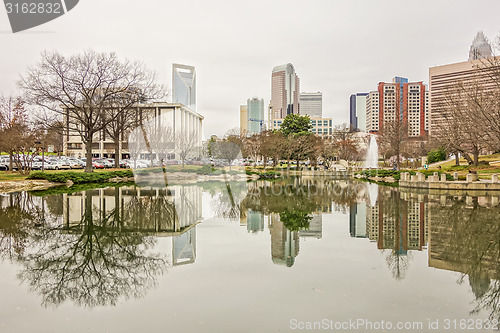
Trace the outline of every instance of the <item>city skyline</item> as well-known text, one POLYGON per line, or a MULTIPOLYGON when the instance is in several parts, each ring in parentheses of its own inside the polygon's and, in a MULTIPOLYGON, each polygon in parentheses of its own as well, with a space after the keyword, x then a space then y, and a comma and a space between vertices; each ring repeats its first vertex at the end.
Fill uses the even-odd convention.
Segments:
POLYGON ((388 1, 356 3, 320 2, 315 6, 304 6, 300 1, 287 1, 257 2, 249 9, 223 1, 214 1, 210 5, 200 1, 170 4, 144 2, 143 6, 153 9, 146 18, 137 17, 137 7, 116 0, 102 3, 90 0, 82 3, 64 17, 21 33, 12 34, 5 11, 0 11, 0 41, 8 53, 3 55, 0 82, 0 93, 6 96, 19 93, 15 83, 21 74, 40 60, 40 53, 45 50, 57 50, 66 55, 78 54, 88 49, 107 52, 115 51, 120 58, 140 61, 158 73, 159 82, 171 89, 171 63, 189 64, 197 70, 197 111, 205 116, 204 131, 205 140, 213 134, 222 135, 239 124, 238 106, 251 95, 263 98, 266 109, 271 97, 271 79, 269 74, 277 64, 292 63, 301 77, 301 91, 323 91, 323 116, 333 118, 334 124, 349 123, 349 97, 353 92, 371 91, 378 82, 389 81, 397 72, 428 85, 428 68, 467 60, 470 46, 479 30, 491 41, 500 34, 500 26, 495 14, 500 7, 500 2, 486 0, 473 3, 458 3, 450 1, 435 2, 425 1, 418 7, 406 5, 395 6, 388 1), (260 17, 260 25, 251 29, 236 23, 248 17, 260 17), (288 16, 299 11, 301 15, 300 23, 293 25, 287 23, 288 16), (396 42, 386 43, 382 36, 393 26, 399 27, 391 33, 396 42), (189 11, 190 25, 184 25, 186 16, 169 14, 189 11), (219 8, 224 8, 239 15, 225 15, 219 8), (248 40, 260 41, 248 49, 248 40), (87 22, 90 17, 93 23, 90 27, 87 22), (400 50, 415 50, 403 54, 400 50), (405 15, 409 10, 413 11, 411 16, 405 15), (226 120, 220 124, 221 116, 226 120))

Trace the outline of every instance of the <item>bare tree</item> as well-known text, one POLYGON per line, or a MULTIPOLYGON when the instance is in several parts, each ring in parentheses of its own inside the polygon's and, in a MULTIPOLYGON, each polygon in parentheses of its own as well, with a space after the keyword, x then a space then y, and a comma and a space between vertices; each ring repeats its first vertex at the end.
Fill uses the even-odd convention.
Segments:
POLYGON ((355 159, 359 153, 359 148, 356 140, 354 139, 355 133, 351 131, 350 126, 346 124, 343 124, 335 127, 332 134, 333 144, 331 147, 335 150, 337 156, 341 159, 348 161, 355 159))
POLYGON ((120 165, 121 153, 121 143, 124 142, 128 131, 136 125, 136 113, 138 112, 136 108, 130 108, 128 109, 111 109, 105 114, 105 118, 109 117, 111 120, 104 129, 106 134, 113 140, 115 153, 115 166, 117 169, 120 165))
POLYGON ((445 112, 443 112, 443 129, 437 139, 442 145, 450 151, 461 153, 469 164, 478 165, 480 152, 486 147, 488 135, 485 124, 484 117, 481 116, 481 109, 486 109, 484 92, 482 92, 481 84, 477 82, 465 82, 461 81, 452 86, 448 87, 445 99, 442 101, 445 112))
POLYGON ((22 173, 29 173, 33 159, 36 155, 35 148, 35 142, 41 135, 40 127, 34 122, 29 121, 27 111, 24 105, 24 101, 19 97, 13 97, 3 98, 0 98, 0 150, 9 153, 9 170, 17 169, 22 173))
POLYGON ((87 165, 85 171, 92 172, 92 144, 96 135, 110 123, 136 103, 158 98, 163 94, 163 89, 155 83, 156 74, 148 70, 139 62, 120 61, 115 53, 99 53, 92 51, 87 51, 82 54, 66 57, 56 52, 43 52, 41 62, 34 66, 29 68, 26 74, 22 76, 19 85, 24 90, 27 101, 52 111, 63 117, 67 137, 74 135, 80 136, 86 148, 87 165))
POLYGON ((175 149, 178 154, 182 162, 182 166, 184 167, 186 159, 190 153, 193 153, 198 143, 198 139, 196 133, 193 131, 189 131, 176 136, 175 139, 175 149))

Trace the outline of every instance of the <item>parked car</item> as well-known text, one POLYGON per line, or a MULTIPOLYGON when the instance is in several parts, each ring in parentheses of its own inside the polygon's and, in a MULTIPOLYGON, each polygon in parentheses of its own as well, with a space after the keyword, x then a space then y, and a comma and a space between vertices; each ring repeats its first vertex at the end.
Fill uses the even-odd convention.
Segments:
POLYGON ((99 162, 98 162, 95 160, 93 160, 92 163, 93 168, 96 169, 104 169, 105 167, 104 165, 99 162))
POLYGON ((128 160, 127 163, 127 167, 129 168, 133 168, 137 169, 142 168, 148 168, 148 165, 139 160, 136 161, 132 160, 128 160))
POLYGON ((106 159, 96 159, 92 161, 95 162, 96 162, 102 165, 106 168, 112 168, 114 165, 106 159))
POLYGON ((68 161, 61 159, 58 159, 54 160, 50 160, 50 164, 53 164, 55 170, 66 169, 71 169, 70 163, 68 161))
POLYGON ((83 163, 83 161, 76 159, 68 159, 68 163, 69 163, 71 169, 81 169, 85 167, 85 163, 83 163))

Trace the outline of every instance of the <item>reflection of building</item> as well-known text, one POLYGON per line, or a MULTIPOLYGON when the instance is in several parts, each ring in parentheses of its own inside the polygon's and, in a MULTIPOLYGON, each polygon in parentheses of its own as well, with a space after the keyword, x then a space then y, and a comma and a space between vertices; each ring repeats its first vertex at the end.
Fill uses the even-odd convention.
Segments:
POLYGON ((255 233, 264 230, 264 216, 261 212, 257 212, 250 210, 248 210, 246 215, 247 219, 246 218, 247 226, 247 231, 255 233))
MULTIPOLYGON (((366 205, 366 229, 368 238, 373 241, 377 241, 377 247, 380 249, 392 249, 398 251, 398 253, 403 254, 410 250, 415 250, 422 251, 427 244, 428 228, 427 226, 429 218, 427 204, 411 198, 409 201, 401 200, 398 207, 394 202, 395 198, 388 200, 379 200, 375 206, 366 205)), ((357 233, 358 229, 351 229, 351 236, 353 236, 353 231, 357 233)), ((351 220, 351 227, 356 219, 351 220)))
POLYGON ((360 203, 355 203, 350 206, 349 214, 350 226, 350 233, 351 237, 363 238, 367 238, 367 212, 366 203, 362 202, 360 203))
POLYGON ((83 192, 63 195, 63 222, 65 227, 70 230, 81 225, 83 217, 91 215, 93 224, 98 227, 119 228, 120 232, 130 232, 161 237, 171 237, 172 245, 172 264, 177 265, 195 262, 196 256, 196 234, 195 225, 202 220, 202 194, 201 187, 195 186, 171 186, 167 188, 151 188, 127 187, 99 189, 83 192))
POLYGON ((297 231, 289 231, 280 220, 279 214, 271 213, 269 219, 270 223, 269 227, 271 236, 271 254, 273 263, 289 267, 293 266, 295 259, 299 252, 299 236, 297 231))
POLYGON ((189 264, 194 262, 196 258, 196 228, 192 228, 187 231, 177 236, 172 236, 172 250, 173 264, 174 266, 179 265, 189 264))
POLYGON ((195 68, 192 66, 183 65, 179 64, 172 64, 172 102, 182 104, 188 107, 193 110, 196 110, 196 75, 195 68))
POLYGON ((319 239, 322 238, 322 215, 321 213, 319 214, 314 214, 313 213, 312 218, 309 222, 309 228, 301 230, 299 230, 299 236, 302 237, 311 237, 319 239))

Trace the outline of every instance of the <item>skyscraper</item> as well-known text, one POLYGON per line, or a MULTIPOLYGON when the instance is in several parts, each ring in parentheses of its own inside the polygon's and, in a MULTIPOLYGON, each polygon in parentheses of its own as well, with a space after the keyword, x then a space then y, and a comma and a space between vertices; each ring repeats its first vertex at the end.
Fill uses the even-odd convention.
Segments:
POLYGON ((299 111, 300 115, 307 115, 311 117, 318 118, 322 117, 322 92, 312 93, 307 93, 303 92, 299 94, 299 111))
POLYGON ((257 134, 261 132, 264 128, 264 99, 259 99, 256 97, 252 98, 247 100, 247 131, 249 135, 257 134))
POLYGON ((271 124, 273 119, 280 119, 284 118, 289 114, 299 114, 299 103, 300 81, 292 64, 288 63, 283 65, 274 67, 272 74, 271 93, 271 100, 269 112, 269 121, 271 124))
POLYGON ((472 43, 470 47, 469 54, 469 61, 484 58, 491 57, 492 55, 492 50, 490 45, 488 41, 484 35, 482 31, 478 32, 472 43))
POLYGON ((195 68, 192 66, 183 65, 179 64, 173 64, 172 67, 172 103, 180 103, 186 106, 195 111, 196 111, 196 75, 195 68))
POLYGON ((365 132, 367 124, 366 117, 366 97, 369 93, 357 93, 350 96, 350 127, 352 131, 361 131, 365 132))

